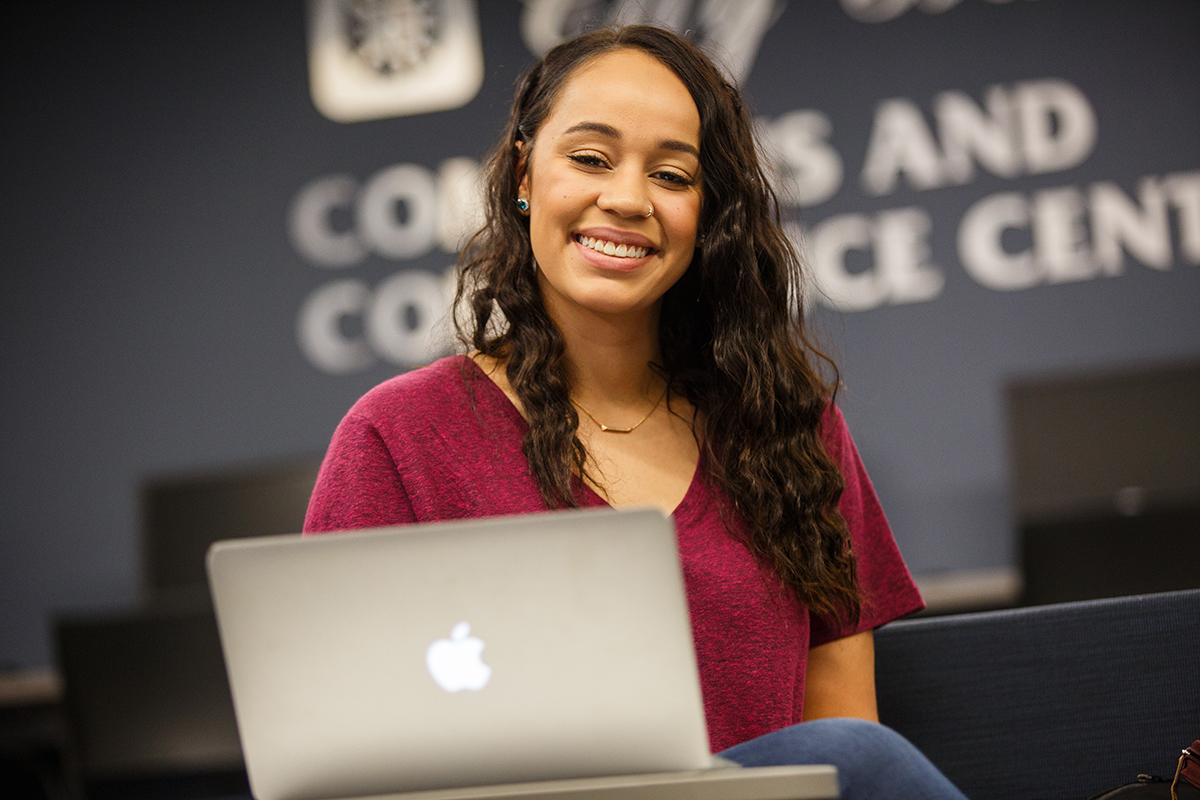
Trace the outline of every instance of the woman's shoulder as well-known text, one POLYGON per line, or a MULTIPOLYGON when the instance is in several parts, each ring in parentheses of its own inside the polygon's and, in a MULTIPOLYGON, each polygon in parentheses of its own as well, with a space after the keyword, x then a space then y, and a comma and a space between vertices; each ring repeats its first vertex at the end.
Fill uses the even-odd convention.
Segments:
POLYGON ((848 443, 852 448, 853 444, 845 419, 841 411, 832 399, 828 399, 825 406, 820 422, 820 434, 827 453, 833 460, 838 460, 847 448, 848 443))
POLYGON ((442 415, 453 412, 469 400, 468 384, 478 371, 467 356, 453 355, 388 379, 372 388, 353 405, 348 415, 368 419, 422 418, 434 414, 442 415))

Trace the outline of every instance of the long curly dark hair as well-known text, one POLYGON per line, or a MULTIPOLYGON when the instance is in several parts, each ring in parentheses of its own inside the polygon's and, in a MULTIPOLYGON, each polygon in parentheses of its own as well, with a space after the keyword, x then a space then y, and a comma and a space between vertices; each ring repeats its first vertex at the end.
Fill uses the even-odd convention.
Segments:
POLYGON ((520 164, 517 141, 529 149, 567 79, 580 65, 604 53, 626 48, 643 50, 673 71, 688 88, 700 114, 700 159, 703 188, 699 246, 687 271, 663 297, 660 320, 661 366, 670 391, 686 398, 698 410, 697 436, 709 474, 724 491, 747 528, 747 546, 765 564, 769 564, 814 613, 854 622, 861 612, 855 560, 838 503, 845 481, 822 445, 821 421, 836 389, 836 366, 809 341, 803 322, 801 261, 780 227, 778 202, 761 166, 750 119, 739 92, 695 45, 669 31, 647 25, 592 31, 555 47, 519 80, 509 120, 486 165, 486 223, 463 250, 456 299, 458 335, 465 345, 507 363, 507 377, 523 406, 530 426, 522 448, 549 507, 574 507, 580 478, 587 475, 587 452, 577 434, 579 419, 571 400, 564 341, 544 309, 534 269, 527 219, 516 209, 520 164), (823 363, 833 371, 833 381, 826 381, 817 367, 823 363))

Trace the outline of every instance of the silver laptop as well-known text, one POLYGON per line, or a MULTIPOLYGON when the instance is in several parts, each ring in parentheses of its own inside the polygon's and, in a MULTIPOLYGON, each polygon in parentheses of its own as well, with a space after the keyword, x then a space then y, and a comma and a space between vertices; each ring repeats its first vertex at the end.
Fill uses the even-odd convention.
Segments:
POLYGON ((208 571, 251 788, 257 800, 317 800, 405 793, 434 797, 672 797, 759 800, 837 797, 836 774, 832 767, 712 768, 689 621, 672 523, 658 511, 602 509, 433 524, 309 537, 281 536, 218 542, 208 552, 208 571))

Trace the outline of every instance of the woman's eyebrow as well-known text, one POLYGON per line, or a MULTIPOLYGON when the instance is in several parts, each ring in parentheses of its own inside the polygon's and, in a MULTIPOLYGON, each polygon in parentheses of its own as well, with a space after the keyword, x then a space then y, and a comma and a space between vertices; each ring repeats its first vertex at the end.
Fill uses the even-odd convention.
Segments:
POLYGON ((597 122, 583 121, 572 126, 563 132, 563 136, 582 131, 586 131, 598 133, 606 137, 618 140, 622 138, 620 132, 613 126, 603 123, 597 122))
POLYGON ((688 143, 677 140, 662 140, 658 142, 658 149, 687 153, 698 159, 700 154, 696 147, 688 143))
MULTIPOLYGON (((614 127, 604 123, 588 121, 582 121, 565 130, 562 135, 567 135, 578 132, 585 131, 597 133, 607 138, 618 140, 622 138, 621 132, 614 127)), ((687 153, 699 159, 699 153, 697 148, 689 143, 677 140, 662 140, 657 143, 658 149, 687 153)))

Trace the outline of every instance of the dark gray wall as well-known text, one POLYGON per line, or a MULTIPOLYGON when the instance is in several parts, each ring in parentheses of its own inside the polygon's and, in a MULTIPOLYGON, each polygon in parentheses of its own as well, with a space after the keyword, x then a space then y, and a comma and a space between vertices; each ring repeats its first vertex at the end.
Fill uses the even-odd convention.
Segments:
MULTIPOLYGON (((371 290, 399 273, 440 274, 455 256, 436 244, 405 260, 370 253, 352 267, 321 268, 289 239, 289 213, 303 189, 321 178, 346 174, 363 186, 393 165, 416 164, 432 176, 449 158, 481 158, 501 123, 514 78, 534 57, 522 38, 521 17, 556 3, 478 2, 485 79, 476 98, 458 109, 346 125, 322 118, 309 98, 304 6, 281 2, 27 4, 0 32, 4 215, 0 348, 0 663, 48 663, 48 621, 55 610, 130 604, 138 596, 137 487, 145 475, 213 468, 321 451, 344 410, 366 389, 404 367, 373 354, 368 368, 333 375, 304 354, 295 333, 305 303, 335 280, 360 280, 371 290)), ((914 573, 998 567, 1015 564, 1006 461, 1003 387, 1010 377, 1166 361, 1200 354, 1200 5, 1191 0, 962 0, 958 3, 811 0, 786 4, 764 36, 745 85, 811 204, 799 211, 825 291, 843 300, 819 302, 815 317, 843 371, 841 402, 914 573), (1094 139, 1070 150, 1062 140, 1079 132, 1077 118, 1036 114, 1050 80, 1092 113, 1094 139), (984 156, 955 160, 953 109, 990 137, 984 156), (860 178, 870 151, 878 167, 892 151, 902 167, 892 189, 865 188, 860 178), (786 116, 795 111, 819 111, 831 131, 822 137, 819 118, 786 116), (960 233, 984 254, 959 258, 960 233), (841 180, 821 186, 831 175, 831 147, 841 165, 841 180)), ((353 342, 364 322, 352 314, 335 330, 353 342)), ((356 230, 349 209, 329 217, 337 230, 356 230)), ((701 29, 703 2, 696 0, 687 24, 701 29)))

